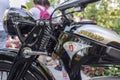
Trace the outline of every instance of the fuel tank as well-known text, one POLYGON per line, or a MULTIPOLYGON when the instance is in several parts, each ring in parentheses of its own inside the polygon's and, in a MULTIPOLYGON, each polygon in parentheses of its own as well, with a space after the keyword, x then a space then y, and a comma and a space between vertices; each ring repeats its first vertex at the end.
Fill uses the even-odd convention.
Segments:
POLYGON ((85 37, 98 41, 101 43, 106 44, 113 42, 120 43, 120 34, 119 36, 116 32, 108 30, 109 29, 104 28, 94 24, 84 24, 86 25, 82 24, 84 25, 79 25, 81 26, 77 28, 74 32, 75 34, 84 36, 85 37))
MULTIPOLYGON (((60 42, 56 45, 55 50, 56 54, 58 54, 60 56, 64 56, 66 53, 67 55, 70 59, 68 60, 72 60, 73 58, 76 54, 80 56, 79 60, 82 60, 80 59, 87 55, 88 56, 92 58, 86 62, 91 64, 91 62, 96 64, 97 63, 100 61, 105 61, 105 63, 106 65, 106 60, 111 62, 108 62, 111 64, 112 62, 110 61, 117 61, 119 60, 120 62, 120 36, 115 32, 109 30, 105 28, 99 26, 91 22, 87 21, 84 22, 80 23, 79 23, 72 25, 73 26, 68 28, 62 33, 61 34, 58 39, 59 41, 60 42)), ((70 61, 66 62, 66 56, 65 59, 64 59, 66 63, 66 64, 70 61)), ((103 63, 104 63, 104 62, 100 62, 103 63)), ((78 58, 77 59, 78 61, 78 58)))

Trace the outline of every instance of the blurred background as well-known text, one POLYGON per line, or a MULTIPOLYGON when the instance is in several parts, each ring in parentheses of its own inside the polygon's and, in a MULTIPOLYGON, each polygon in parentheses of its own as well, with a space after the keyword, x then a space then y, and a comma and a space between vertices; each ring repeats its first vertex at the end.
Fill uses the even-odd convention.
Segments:
MULTIPOLYGON (((96 3, 90 4, 83 12, 79 13, 75 13, 74 15, 75 21, 80 22, 78 21, 82 18, 85 18, 93 20, 99 25, 101 26, 110 29, 108 28, 113 27, 114 30, 119 34, 120 34, 120 0, 102 0, 96 3)), ((29 10, 32 6, 33 8, 34 3, 33 5, 33 0, 10 0, 10 3, 11 7, 16 7, 20 8, 22 4, 23 5, 27 6, 26 7, 26 10, 29 10)), ((59 4, 65 1, 66 0, 49 0, 51 4, 52 7, 56 8, 58 4, 59 4)))

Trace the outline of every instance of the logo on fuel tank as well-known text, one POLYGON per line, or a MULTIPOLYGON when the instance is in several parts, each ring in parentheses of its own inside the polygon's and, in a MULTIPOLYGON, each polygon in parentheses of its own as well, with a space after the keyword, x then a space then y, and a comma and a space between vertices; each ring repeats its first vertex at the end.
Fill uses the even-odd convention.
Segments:
MULTIPOLYGON (((71 41, 69 41, 65 43, 64 42, 63 46, 65 50, 68 54, 70 57, 71 59, 73 55, 77 52, 81 51, 82 49, 82 52, 84 51, 85 52, 87 48, 91 47, 91 46, 83 43, 71 41)), ((85 53, 81 53, 83 55, 85 53)))
POLYGON ((69 49, 72 53, 74 50, 74 45, 72 44, 69 45, 69 49))

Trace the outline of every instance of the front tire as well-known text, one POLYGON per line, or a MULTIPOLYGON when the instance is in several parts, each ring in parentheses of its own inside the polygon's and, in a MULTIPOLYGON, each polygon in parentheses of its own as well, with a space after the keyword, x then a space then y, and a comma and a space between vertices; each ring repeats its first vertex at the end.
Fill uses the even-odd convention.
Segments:
MULTIPOLYGON (((7 77, 9 73, 10 69, 12 65, 17 52, 16 51, 6 50, 0 50, 0 80, 7 80, 7 77)), ((20 80, 46 80, 46 79, 43 75, 42 70, 41 69, 41 73, 38 69, 38 67, 33 64, 32 65, 25 75, 23 79, 20 80)), ((49 80, 54 80, 55 79, 51 79, 49 80)), ((48 80, 50 79, 47 79, 48 80)))
MULTIPOLYGON (((0 80, 7 80, 7 76, 8 76, 10 69, 12 65, 12 62, 6 60, 2 61, 4 60, 0 60, 0 80)), ((27 72, 27 73, 23 79, 20 80, 45 80, 41 78, 41 77, 40 75, 38 79, 36 76, 29 72, 27 72)))

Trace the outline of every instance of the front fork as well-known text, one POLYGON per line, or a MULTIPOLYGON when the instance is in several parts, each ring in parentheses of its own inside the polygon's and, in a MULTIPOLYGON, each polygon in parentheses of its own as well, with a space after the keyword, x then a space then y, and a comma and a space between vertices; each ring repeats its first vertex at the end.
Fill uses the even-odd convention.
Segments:
POLYGON ((25 57, 21 55, 17 55, 12 66, 10 70, 10 72, 7 78, 7 80, 18 80, 22 79, 25 75, 26 72, 27 74, 27 72, 34 60, 35 60, 36 56, 32 56, 29 58, 25 58, 25 57))
POLYGON ((46 29, 45 22, 41 20, 39 21, 38 22, 38 23, 31 31, 27 36, 26 38, 22 33, 21 33, 19 28, 17 23, 16 26, 16 33, 17 33, 19 38, 22 43, 20 50, 19 50, 12 66, 10 70, 10 72, 8 76, 7 80, 21 80, 25 75, 28 70, 32 64, 34 60, 36 60, 38 56, 37 55, 41 55, 38 53, 40 52, 36 52, 34 51, 39 51, 39 48, 41 43, 40 43, 43 37, 44 37, 43 34, 44 36, 44 32, 46 29), (26 53, 27 54, 28 52, 28 56, 26 56, 24 52, 25 52, 26 48, 28 49, 26 53), (36 55, 33 54, 38 54, 36 55))

